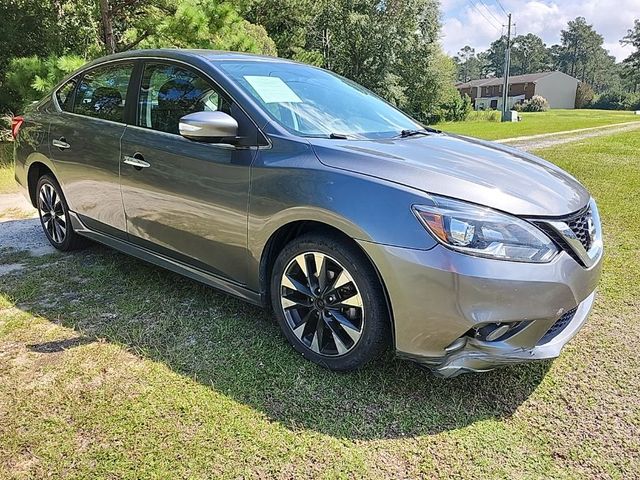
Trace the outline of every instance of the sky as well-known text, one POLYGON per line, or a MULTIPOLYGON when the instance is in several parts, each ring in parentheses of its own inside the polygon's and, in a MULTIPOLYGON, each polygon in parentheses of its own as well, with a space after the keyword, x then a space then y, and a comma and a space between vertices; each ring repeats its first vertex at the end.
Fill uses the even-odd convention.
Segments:
POLYGON ((454 56, 464 45, 469 45, 479 51, 486 50, 491 42, 500 37, 503 27, 507 22, 505 13, 500 7, 513 14, 513 21, 516 25, 515 30, 517 34, 533 33, 541 37, 549 46, 560 42, 560 31, 565 28, 569 20, 582 16, 604 37, 604 47, 620 62, 632 52, 632 48, 620 45, 619 41, 633 25, 633 19, 640 19, 640 0, 441 0, 441 8, 443 16, 442 42, 445 52, 454 56))

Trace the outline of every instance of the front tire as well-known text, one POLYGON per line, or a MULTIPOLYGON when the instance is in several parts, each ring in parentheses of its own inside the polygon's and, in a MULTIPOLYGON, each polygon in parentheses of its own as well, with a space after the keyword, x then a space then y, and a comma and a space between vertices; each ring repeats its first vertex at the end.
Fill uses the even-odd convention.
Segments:
POLYGON ((359 368, 378 356, 388 347, 390 338, 389 316, 384 293, 376 272, 364 254, 352 243, 337 237, 313 234, 307 234, 293 240, 279 253, 273 268, 271 282, 271 299, 273 308, 283 333, 294 348, 306 358, 324 367, 334 370, 345 371, 359 368))
POLYGON ((43 175, 38 181, 36 188, 37 198, 37 207, 40 220, 44 233, 52 246, 61 251, 69 251, 78 249, 85 246, 89 241, 75 232, 71 224, 68 206, 59 184, 56 179, 49 175, 43 175))

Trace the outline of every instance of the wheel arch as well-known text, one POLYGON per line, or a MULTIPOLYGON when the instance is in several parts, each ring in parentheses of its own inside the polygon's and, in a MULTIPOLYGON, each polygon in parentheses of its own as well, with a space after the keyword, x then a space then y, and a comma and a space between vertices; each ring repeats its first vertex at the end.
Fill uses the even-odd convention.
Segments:
POLYGON ((27 175, 27 187, 30 200, 35 209, 37 206, 37 194, 36 189, 39 178, 46 174, 50 174, 54 179, 58 180, 54 172, 48 165, 43 162, 38 160, 33 162, 28 166, 27 175))
POLYGON ((259 273, 260 295, 266 308, 272 308, 270 297, 270 281, 274 263, 278 255, 286 245, 294 239, 302 235, 314 233, 336 237, 355 246, 372 267, 384 293, 389 318, 392 344, 395 349, 395 324, 390 297, 383 278, 378 268, 371 258, 351 236, 335 226, 316 220, 295 220, 283 225, 273 232, 267 241, 261 255, 259 267, 259 273))

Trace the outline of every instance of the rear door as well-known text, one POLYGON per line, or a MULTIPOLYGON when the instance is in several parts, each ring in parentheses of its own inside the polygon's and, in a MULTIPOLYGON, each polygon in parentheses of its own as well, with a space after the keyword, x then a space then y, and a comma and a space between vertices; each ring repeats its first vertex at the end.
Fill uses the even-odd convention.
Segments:
POLYGON ((85 224, 93 229, 126 239, 126 226, 119 182, 120 141, 125 130, 125 111, 127 107, 128 87, 132 77, 133 61, 124 61, 101 65, 87 71, 61 87, 55 94, 60 112, 52 117, 49 136, 51 157, 54 161, 59 179, 71 210, 77 213, 85 224))
POLYGON ((247 257, 247 211, 251 162, 257 150, 249 147, 243 148, 188 140, 178 134, 178 121, 183 115, 206 110, 223 110, 238 120, 240 136, 257 138, 257 130, 237 105, 202 73, 182 64, 148 60, 145 64, 141 75, 136 120, 137 126, 128 126, 122 141, 121 182, 129 240, 137 244, 219 276, 242 284, 246 282, 247 257))

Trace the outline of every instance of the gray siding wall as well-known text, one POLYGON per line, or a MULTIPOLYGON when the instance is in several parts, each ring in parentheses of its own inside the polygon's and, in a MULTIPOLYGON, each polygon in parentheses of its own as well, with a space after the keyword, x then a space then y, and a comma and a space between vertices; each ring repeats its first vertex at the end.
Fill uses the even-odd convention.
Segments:
POLYGON ((571 109, 575 108, 575 102, 578 80, 568 75, 559 72, 555 72, 536 81, 536 87, 535 94, 543 96, 548 100, 551 109, 571 109))

